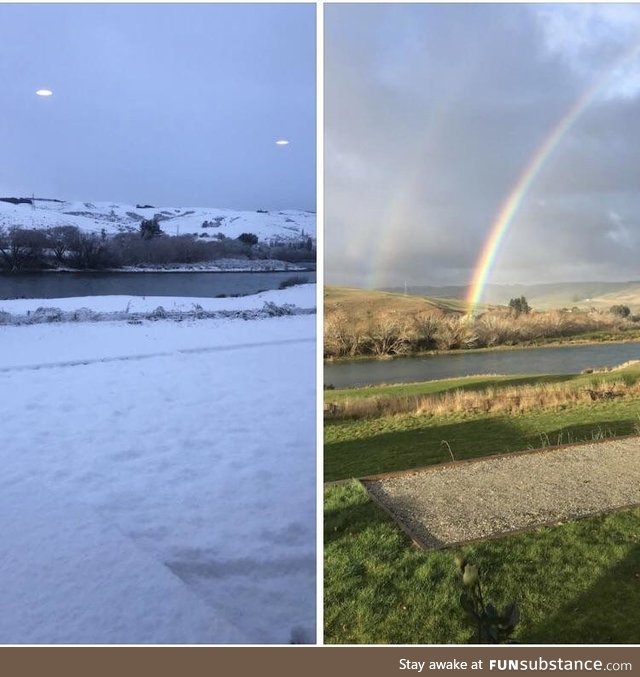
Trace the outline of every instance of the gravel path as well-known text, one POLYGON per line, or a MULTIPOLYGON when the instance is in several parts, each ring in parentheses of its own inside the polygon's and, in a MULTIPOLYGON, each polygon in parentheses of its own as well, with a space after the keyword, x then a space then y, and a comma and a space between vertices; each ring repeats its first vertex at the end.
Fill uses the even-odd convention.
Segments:
POLYGON ((372 497, 395 518, 417 543, 426 548, 442 547, 564 521, 634 505, 640 504, 640 438, 629 438, 537 452, 489 458, 471 462, 455 463, 386 478, 363 481, 372 497))

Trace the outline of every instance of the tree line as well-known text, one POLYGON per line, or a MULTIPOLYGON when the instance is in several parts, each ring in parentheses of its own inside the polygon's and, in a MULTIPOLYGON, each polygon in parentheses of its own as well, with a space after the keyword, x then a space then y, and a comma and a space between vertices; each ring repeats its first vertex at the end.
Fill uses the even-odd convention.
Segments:
POLYGON ((260 243, 257 236, 251 233, 243 233, 237 238, 228 238, 221 234, 212 239, 204 239, 189 235, 170 236, 162 232, 157 221, 151 218, 141 222, 138 232, 124 232, 109 236, 103 229, 101 233, 85 232, 74 226, 56 226, 44 230, 40 229, 15 227, 9 228, 0 227, 0 269, 15 272, 22 271, 52 269, 63 267, 95 270, 128 266, 196 263, 226 258, 275 259, 293 263, 315 262, 315 245, 309 246, 308 238, 277 246, 260 243))

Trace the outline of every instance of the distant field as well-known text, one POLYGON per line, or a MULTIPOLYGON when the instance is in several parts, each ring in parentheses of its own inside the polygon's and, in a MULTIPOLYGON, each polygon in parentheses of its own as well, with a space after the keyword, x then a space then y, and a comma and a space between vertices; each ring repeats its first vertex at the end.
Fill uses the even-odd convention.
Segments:
POLYGON ((600 309, 607 309, 614 305, 628 305, 632 313, 637 314, 640 312, 640 284, 636 283, 634 286, 617 292, 605 294, 591 298, 588 305, 600 309))

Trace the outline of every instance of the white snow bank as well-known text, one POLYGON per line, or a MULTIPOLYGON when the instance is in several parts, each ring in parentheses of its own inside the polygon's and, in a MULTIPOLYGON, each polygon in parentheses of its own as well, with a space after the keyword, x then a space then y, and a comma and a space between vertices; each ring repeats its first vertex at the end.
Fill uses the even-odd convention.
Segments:
POLYGON ((227 298, 175 297, 151 296, 142 297, 121 295, 76 297, 49 299, 22 299, 0 300, 0 312, 8 312, 14 314, 24 314, 36 311, 39 307, 58 308, 64 311, 75 311, 84 308, 100 312, 150 312, 161 306, 166 310, 193 310, 196 305, 207 311, 227 311, 261 309, 265 303, 274 303, 278 305, 291 304, 301 308, 314 308, 316 304, 316 284, 305 284, 281 290, 272 290, 253 295, 227 298))

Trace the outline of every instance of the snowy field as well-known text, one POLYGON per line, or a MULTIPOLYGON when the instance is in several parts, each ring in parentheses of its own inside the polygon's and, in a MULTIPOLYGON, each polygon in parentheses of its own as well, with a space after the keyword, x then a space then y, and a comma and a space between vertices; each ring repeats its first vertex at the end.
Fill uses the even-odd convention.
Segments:
MULTIPOLYGON (((0 376, 3 404, 0 493, 3 547, 0 557, 0 643, 283 643, 315 640, 315 315, 293 315, 252 319, 213 319, 59 322, 1 327, 0 376)), ((314 285, 234 299, 142 299, 118 297, 1 301, 0 310, 23 315, 43 305, 74 310, 84 307, 101 312, 154 310, 157 306, 187 308, 198 302, 211 311, 260 310, 266 302, 308 309, 316 304, 314 285)))

